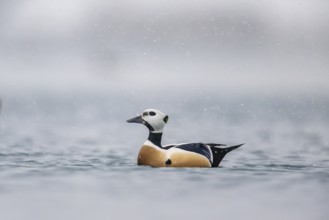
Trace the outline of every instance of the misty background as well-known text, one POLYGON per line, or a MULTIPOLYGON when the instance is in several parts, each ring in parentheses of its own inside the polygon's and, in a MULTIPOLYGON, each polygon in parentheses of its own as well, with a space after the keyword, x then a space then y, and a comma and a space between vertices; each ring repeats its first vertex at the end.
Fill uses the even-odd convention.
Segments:
POLYGON ((192 0, 172 1, 146 0, 135 1, 83 0, 0 0, 0 219, 11 220, 31 219, 36 220, 95 219, 159 219, 251 219, 328 220, 329 168, 329 88, 329 1, 325 0, 248 0, 222 1, 210 0, 196 1, 192 0), (136 166, 136 158, 141 145, 147 137, 146 128, 136 124, 129 124, 125 122, 147 108, 157 108, 170 116, 163 137, 163 144, 190 142, 211 142, 231 145, 245 143, 245 145, 226 156, 218 169, 187 168, 183 169, 158 169, 136 166))
POLYGON ((0 8, 0 92, 17 91, 24 89, 51 90, 97 89, 120 88, 131 91, 143 89, 155 90, 200 88, 219 92, 224 89, 234 92, 262 92, 266 91, 277 92, 287 91, 312 92, 327 91, 329 67, 329 2, 324 0, 310 1, 293 0, 289 1, 216 1, 212 0, 200 1, 121 1, 61 0, 53 2, 40 0, 26 1, 17 1, 1 0, 0 8))

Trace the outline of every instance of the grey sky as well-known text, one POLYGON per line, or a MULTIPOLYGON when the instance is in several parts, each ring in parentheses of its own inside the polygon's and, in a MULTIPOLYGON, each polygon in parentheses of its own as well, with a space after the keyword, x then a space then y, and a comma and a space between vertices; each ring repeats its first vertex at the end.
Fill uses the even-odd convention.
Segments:
POLYGON ((285 1, 217 1, 213 0, 201 1, 94 1, 62 0, 51 2, 40 0, 30 1, 0 1, 0 90, 16 90, 20 88, 42 88, 59 90, 65 88, 107 88, 111 87, 128 88, 154 88, 181 87, 192 88, 196 86, 211 89, 222 88, 240 90, 253 90, 268 89, 276 91, 288 89, 305 90, 326 90, 329 77, 329 1, 301 1, 297 0, 285 1))

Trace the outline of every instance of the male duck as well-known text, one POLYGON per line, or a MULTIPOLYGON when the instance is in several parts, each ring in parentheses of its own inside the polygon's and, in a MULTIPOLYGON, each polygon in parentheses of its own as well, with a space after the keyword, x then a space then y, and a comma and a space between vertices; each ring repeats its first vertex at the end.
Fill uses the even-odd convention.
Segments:
POLYGON ((227 153, 243 145, 243 144, 222 148, 219 146, 227 146, 222 144, 206 143, 193 143, 175 144, 163 146, 161 145, 161 141, 163 129, 169 118, 167 115, 158 110, 152 109, 145 109, 142 114, 134 118, 127 120, 128 123, 140 123, 145 125, 149 130, 149 136, 147 141, 142 146, 139 152, 138 159, 138 165, 146 165, 154 167, 218 167, 221 161, 227 153))

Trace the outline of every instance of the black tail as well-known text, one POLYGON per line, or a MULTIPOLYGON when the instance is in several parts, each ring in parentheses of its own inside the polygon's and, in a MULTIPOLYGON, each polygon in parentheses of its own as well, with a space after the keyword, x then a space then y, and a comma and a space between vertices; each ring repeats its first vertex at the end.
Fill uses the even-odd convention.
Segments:
POLYGON ((212 167, 218 167, 220 163, 227 153, 228 153, 233 150, 238 148, 245 144, 241 144, 224 148, 220 148, 217 146, 222 146, 224 145, 206 144, 211 148, 213 156, 213 160, 212 167))

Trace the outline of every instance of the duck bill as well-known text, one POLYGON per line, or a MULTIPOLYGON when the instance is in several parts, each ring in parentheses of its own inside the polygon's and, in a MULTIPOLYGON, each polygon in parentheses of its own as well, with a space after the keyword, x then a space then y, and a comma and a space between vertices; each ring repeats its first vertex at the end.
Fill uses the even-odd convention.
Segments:
POLYGON ((128 120, 126 121, 129 123, 139 123, 143 124, 144 120, 143 120, 141 115, 136 117, 135 117, 128 120))

